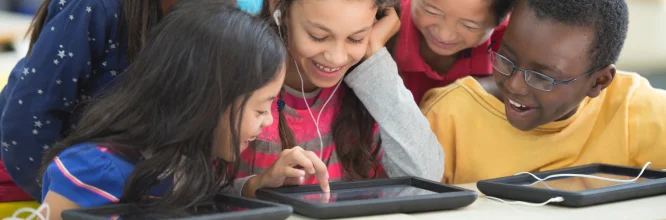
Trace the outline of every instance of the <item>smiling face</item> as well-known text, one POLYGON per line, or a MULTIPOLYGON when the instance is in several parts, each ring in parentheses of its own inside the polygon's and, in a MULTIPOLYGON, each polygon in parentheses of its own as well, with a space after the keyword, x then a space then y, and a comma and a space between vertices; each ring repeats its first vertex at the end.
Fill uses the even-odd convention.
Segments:
MULTIPOLYGON (((581 27, 575 27, 549 20, 543 20, 536 17, 534 12, 524 4, 519 4, 513 14, 498 53, 513 61, 518 68, 537 71, 554 78, 556 82, 560 82, 572 79, 592 70, 590 54, 590 45, 595 33, 591 30, 581 27)), ((501 94, 499 98, 504 102, 508 121, 516 128, 524 131, 531 130, 541 125, 571 117, 576 111, 582 100, 587 96, 595 97, 605 86, 600 89, 599 85, 609 84, 611 78, 608 67, 587 76, 584 76, 569 84, 554 87, 551 92, 537 90, 526 83, 524 73, 520 71, 514 71, 511 76, 506 76, 494 69, 494 77, 501 94)))
MULTIPOLYGON (((275 79, 261 88, 253 92, 247 101, 243 112, 243 116, 240 122, 242 127, 239 132, 241 141, 240 152, 244 151, 248 146, 248 142, 255 140, 265 127, 269 126, 273 123, 273 119, 271 111, 272 104, 282 87, 285 76, 285 68, 281 68, 280 71, 275 79)), ((234 146, 230 145, 231 130, 229 127, 230 112, 228 108, 219 120, 215 137, 214 148, 217 152, 216 155, 227 161, 234 161, 234 146)), ((236 106, 240 106, 242 99, 236 100, 236 106)))
MULTIPOLYGON (((305 0, 303 1, 294 1, 289 7, 289 14, 285 21, 288 25, 288 46, 291 56, 298 65, 298 69, 303 76, 305 90, 311 90, 317 87, 322 88, 329 88, 334 86, 342 79, 349 68, 357 63, 364 57, 368 44, 368 39, 377 11, 373 0, 319 0, 315 1, 305 0)), ((285 83, 292 88, 301 88, 301 82, 295 67, 291 66, 285 83)))
POLYGON ((453 55, 464 49, 475 47, 488 40, 497 24, 496 16, 491 10, 492 1, 488 0, 467 0, 463 1, 451 0, 413 0, 411 7, 414 24, 421 33, 430 50, 441 56, 448 56, 453 55))

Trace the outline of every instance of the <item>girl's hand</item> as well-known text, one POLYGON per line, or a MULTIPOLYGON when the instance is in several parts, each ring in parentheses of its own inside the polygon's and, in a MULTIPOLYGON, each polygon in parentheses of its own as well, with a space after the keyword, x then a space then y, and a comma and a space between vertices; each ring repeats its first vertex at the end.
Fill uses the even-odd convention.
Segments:
POLYGON ((368 59, 370 57, 379 50, 384 47, 387 42, 399 31, 401 23, 398 14, 394 8, 389 8, 385 10, 385 16, 383 17, 374 24, 371 31, 367 50, 364 59, 368 59))
POLYGON ((299 185, 303 183, 307 177, 314 175, 317 179, 321 187, 323 192, 330 192, 328 179, 329 177, 327 168, 321 159, 311 151, 306 151, 299 146, 282 151, 279 157, 271 166, 267 171, 250 179, 250 183, 246 184, 248 189, 244 191, 244 196, 251 197, 255 197, 254 190, 261 188, 274 188, 286 185, 299 185))

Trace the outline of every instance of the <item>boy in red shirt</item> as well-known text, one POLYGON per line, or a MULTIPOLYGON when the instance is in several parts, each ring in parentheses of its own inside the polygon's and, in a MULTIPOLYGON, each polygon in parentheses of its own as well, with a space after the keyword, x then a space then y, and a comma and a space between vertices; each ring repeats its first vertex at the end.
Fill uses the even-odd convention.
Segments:
MULTIPOLYGON (((445 0, 401 0, 401 28, 393 51, 393 55, 406 87, 411 91, 416 102, 420 103, 423 96, 429 89, 445 86, 460 78, 470 75, 485 76, 490 76, 492 72, 489 54, 485 51, 492 41, 500 41, 508 22, 508 15, 512 8, 515 0, 471 0, 467 1, 445 0)), ((495 44, 493 50, 498 50, 499 44, 495 44)))

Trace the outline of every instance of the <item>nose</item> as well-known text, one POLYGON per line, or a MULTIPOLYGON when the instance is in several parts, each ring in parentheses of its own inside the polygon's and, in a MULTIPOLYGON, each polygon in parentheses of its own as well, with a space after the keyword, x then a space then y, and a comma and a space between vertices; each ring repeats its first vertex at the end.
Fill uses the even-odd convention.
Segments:
POLYGON ((527 85, 525 78, 525 73, 522 71, 515 69, 513 73, 508 78, 505 82, 504 81, 505 86, 510 93, 518 95, 527 95, 529 91, 529 85, 527 85))
POLYGON ((348 53, 347 55, 347 50, 346 46, 344 42, 335 42, 330 49, 325 52, 324 54, 324 58, 331 64, 333 68, 343 66, 347 61, 348 53))
POLYGON ((456 37, 456 33, 455 28, 453 28, 455 24, 451 24, 448 22, 444 21, 439 24, 435 30, 435 36, 437 36, 437 40, 444 42, 451 43, 449 42, 455 41, 456 37))

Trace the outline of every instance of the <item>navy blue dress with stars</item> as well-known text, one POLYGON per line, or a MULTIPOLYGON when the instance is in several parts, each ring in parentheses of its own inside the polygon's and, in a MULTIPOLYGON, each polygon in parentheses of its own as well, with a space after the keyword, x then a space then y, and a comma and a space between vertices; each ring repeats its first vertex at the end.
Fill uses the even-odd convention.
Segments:
POLYGON ((7 170, 15 182, 25 190, 34 198, 41 199, 41 188, 37 184, 43 151, 49 149, 53 143, 60 139, 66 131, 73 127, 77 119, 77 115, 72 113, 75 106, 101 92, 113 82, 115 77, 128 67, 126 47, 120 43, 118 38, 121 4, 120 0, 53 0, 49 5, 46 21, 39 38, 33 46, 31 54, 19 61, 10 74, 7 84, 0 95, 0 106, 3 110, 0 123, 2 151, 2 159, 7 170))

